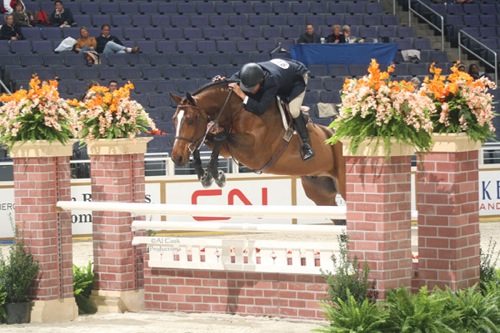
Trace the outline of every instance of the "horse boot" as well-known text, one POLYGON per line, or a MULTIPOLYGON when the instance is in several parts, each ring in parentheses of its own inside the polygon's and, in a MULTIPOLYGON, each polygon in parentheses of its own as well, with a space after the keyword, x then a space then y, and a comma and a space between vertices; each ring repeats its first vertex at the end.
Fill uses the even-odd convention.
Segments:
POLYGON ((302 113, 298 116, 299 117, 292 119, 294 120, 295 128, 297 131, 301 139, 302 142, 301 153, 303 161, 311 159, 314 155, 314 152, 311 147, 309 135, 304 117, 302 113))

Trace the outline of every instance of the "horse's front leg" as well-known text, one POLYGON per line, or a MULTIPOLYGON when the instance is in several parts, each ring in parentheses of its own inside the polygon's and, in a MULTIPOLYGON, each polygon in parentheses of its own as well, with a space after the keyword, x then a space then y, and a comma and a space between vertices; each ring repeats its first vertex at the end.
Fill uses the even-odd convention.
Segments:
POLYGON ((197 175, 198 180, 201 180, 205 172, 202 166, 202 165, 199 148, 198 150, 197 148, 193 153, 193 166, 197 175))
POLYGON ((218 162, 220 150, 222 143, 223 142, 216 142, 213 148, 211 156, 208 167, 207 168, 207 173, 211 175, 214 179, 216 183, 219 187, 224 187, 226 182, 226 178, 224 173, 223 171, 218 169, 218 162))

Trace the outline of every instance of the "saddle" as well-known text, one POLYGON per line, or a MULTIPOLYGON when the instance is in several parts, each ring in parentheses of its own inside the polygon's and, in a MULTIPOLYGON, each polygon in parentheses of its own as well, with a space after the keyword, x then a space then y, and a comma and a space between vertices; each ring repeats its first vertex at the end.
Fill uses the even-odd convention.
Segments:
MULTIPOLYGON (((293 127, 293 118, 290 112, 289 105, 285 101, 281 100, 279 96, 276 97, 277 103, 278 109, 279 109, 282 121, 283 127, 285 131, 283 138, 286 142, 289 142, 294 132, 293 127)), ((309 113, 310 108, 306 106, 301 106, 300 110, 304 117, 306 123, 309 123, 311 120, 309 113)))

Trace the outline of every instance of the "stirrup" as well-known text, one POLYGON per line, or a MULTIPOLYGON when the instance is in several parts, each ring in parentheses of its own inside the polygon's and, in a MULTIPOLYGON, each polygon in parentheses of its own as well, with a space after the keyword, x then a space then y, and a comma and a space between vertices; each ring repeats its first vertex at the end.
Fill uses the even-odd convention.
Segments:
POLYGON ((311 159, 315 154, 312 148, 309 144, 303 144, 301 147, 301 155, 303 160, 305 161, 311 159))

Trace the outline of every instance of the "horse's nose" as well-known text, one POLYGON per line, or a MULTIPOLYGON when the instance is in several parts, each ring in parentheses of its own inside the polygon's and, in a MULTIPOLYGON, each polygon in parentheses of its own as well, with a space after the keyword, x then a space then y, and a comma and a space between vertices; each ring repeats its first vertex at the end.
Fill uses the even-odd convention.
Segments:
POLYGON ((182 156, 183 155, 174 155, 176 156, 172 156, 172 159, 175 165, 180 166, 182 166, 184 164, 184 160, 182 156))

